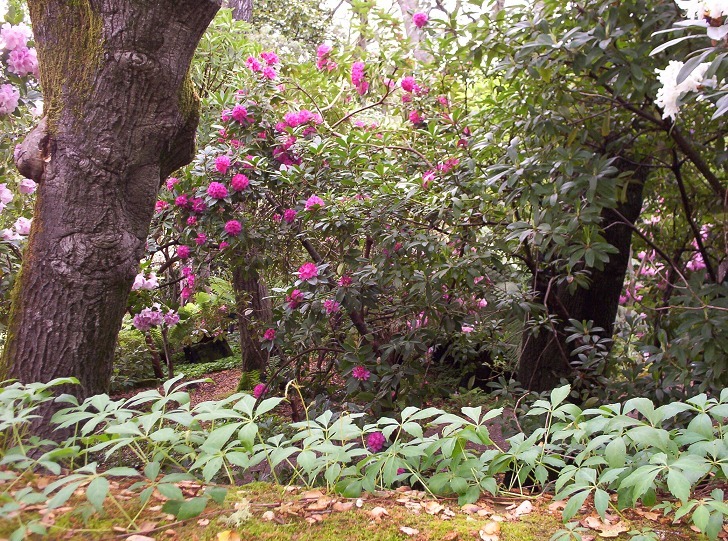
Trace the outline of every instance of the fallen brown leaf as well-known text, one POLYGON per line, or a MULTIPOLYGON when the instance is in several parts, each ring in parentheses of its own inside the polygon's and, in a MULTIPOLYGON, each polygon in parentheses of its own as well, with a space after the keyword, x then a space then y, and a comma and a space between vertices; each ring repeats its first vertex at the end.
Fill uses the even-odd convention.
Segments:
POLYGON ((228 530, 217 533, 217 541, 241 541, 240 535, 236 532, 228 530))
POLYGON ((469 515, 477 513, 482 509, 478 506, 473 504, 466 504, 461 507, 461 509, 464 513, 469 515))
POLYGON ((312 514, 308 516, 305 519, 307 523, 312 524, 318 523, 323 521, 323 516, 319 514, 312 514))
POLYGON ((267 510, 269 511, 264 512, 262 516, 262 519, 269 522, 275 520, 275 514, 273 511, 267 510))
POLYGON ((442 505, 435 501, 427 501, 423 506, 425 510, 428 514, 435 515, 439 513, 445 509, 442 505))
POLYGON ((410 527, 404 526, 403 526, 399 528, 400 531, 406 535, 411 536, 417 535, 419 534, 419 530, 410 527))
POLYGON ((340 512, 344 512, 348 511, 352 509, 354 505, 354 502, 348 501, 350 502, 335 502, 332 507, 333 511, 340 512))
POLYGON ((525 500, 514 510, 513 514, 516 518, 524 515, 529 514, 533 511, 533 505, 529 500, 525 500))
POLYGON ((151 537, 146 536, 137 534, 135 534, 126 538, 126 541, 155 541, 155 539, 151 537))
POLYGON ((382 518, 389 515, 388 511, 385 508, 381 507, 375 507, 370 511, 370 515, 374 520, 378 522, 382 520, 382 518))

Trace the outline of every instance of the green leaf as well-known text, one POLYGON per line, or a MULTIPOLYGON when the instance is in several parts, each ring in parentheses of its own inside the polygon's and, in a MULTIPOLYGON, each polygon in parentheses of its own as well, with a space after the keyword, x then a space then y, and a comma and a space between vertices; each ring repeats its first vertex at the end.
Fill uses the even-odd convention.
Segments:
POLYGON ((684 504, 690 497, 691 484, 687 477, 677 470, 672 468, 668 471, 667 478, 667 483, 669 491, 677 498, 681 500, 684 504))
POLYGON ((605 449, 605 457, 611 469, 612 468, 620 468, 624 466, 626 461, 626 445, 622 437, 618 437, 610 442, 605 449))
POLYGON ((587 489, 580 492, 570 497, 562 513, 562 517, 565 522, 571 519, 579 510, 588 496, 591 491, 587 489))
POLYGON ((86 490, 86 498, 99 512, 103 507, 103 503, 109 491, 109 481, 104 477, 95 477, 89 484, 86 490))
POLYGON ((70 483, 57 492, 53 498, 48 502, 47 507, 50 509, 54 509, 64 505, 73 494, 75 490, 79 487, 82 481, 78 481, 76 482, 70 483))
POLYGON ((553 389, 550 395, 550 401, 552 408, 554 408, 563 402, 569 395, 571 391, 570 385, 567 385, 553 389))
POLYGON ((207 504, 208 498, 202 497, 196 497, 183 502, 180 506, 176 516, 179 520, 184 520, 198 516, 203 512, 207 504))
POLYGON ((238 422, 224 425, 212 431, 204 443, 201 447, 204 450, 209 453, 214 453, 220 451, 239 427, 240 427, 242 423, 238 422))

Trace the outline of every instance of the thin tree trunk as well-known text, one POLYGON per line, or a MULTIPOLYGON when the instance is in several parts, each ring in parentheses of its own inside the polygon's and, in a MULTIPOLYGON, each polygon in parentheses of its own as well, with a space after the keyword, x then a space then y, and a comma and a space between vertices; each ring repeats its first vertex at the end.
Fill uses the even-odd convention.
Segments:
MULTIPOLYGON (((565 328, 570 318, 579 321, 593 321, 595 327, 603 327, 603 337, 611 338, 630 254, 632 232, 628 225, 623 225, 620 217, 609 208, 602 211, 602 233, 607 242, 619 250, 617 254, 610 254, 609 261, 602 270, 591 269, 591 284, 589 289, 579 288, 573 294, 568 291, 567 284, 557 285, 556 281, 542 275, 537 275, 534 280, 534 288, 537 293, 538 301, 544 303, 550 314, 558 316, 559 322, 551 329, 543 329, 536 335, 524 330, 518 369, 518 379, 528 390, 543 391, 557 387, 561 378, 572 379, 574 371, 570 363, 575 359, 570 355, 574 345, 567 344, 565 328)), ((643 188, 647 175, 646 167, 633 172, 635 182, 630 182, 626 191, 626 200, 618 205, 616 210, 633 224, 640 215, 643 198, 643 188)), ((628 167, 627 162, 619 160, 616 167, 628 167)))
POLYGON ((231 8, 233 16, 236 20, 246 21, 250 21, 252 16, 253 6, 253 0, 227 0, 227 6, 231 8))
MULTIPOLYGON (((81 398, 108 390, 111 373, 114 345, 126 307, 128 294, 142 256, 160 181, 193 158, 195 133, 199 117, 199 103, 187 73, 197 43, 220 6, 220 0, 158 0, 152 3, 129 0, 29 0, 47 116, 23 143, 17 162, 20 172, 39 182, 34 219, 21 273, 17 281, 1 374, 27 383, 74 375, 81 385, 69 390, 81 398)), ((41 435, 50 435, 49 412, 32 428, 41 435)))
POLYGON ((431 56, 425 51, 421 49, 420 45, 423 38, 422 30, 415 25, 413 19, 413 15, 420 10, 419 0, 397 0, 399 5, 404 24, 406 34, 409 40, 413 50, 413 54, 416 59, 422 62, 428 62, 432 60, 431 56))
POLYGON ((267 326, 272 320, 272 305, 267 288, 256 270, 250 268, 246 262, 251 258, 244 257, 233 264, 232 275, 232 281, 236 302, 236 311, 239 329, 242 361, 242 370, 241 385, 246 386, 250 378, 249 372, 258 371, 261 375, 265 370, 268 363, 268 354, 261 349, 260 334, 260 329, 267 326))

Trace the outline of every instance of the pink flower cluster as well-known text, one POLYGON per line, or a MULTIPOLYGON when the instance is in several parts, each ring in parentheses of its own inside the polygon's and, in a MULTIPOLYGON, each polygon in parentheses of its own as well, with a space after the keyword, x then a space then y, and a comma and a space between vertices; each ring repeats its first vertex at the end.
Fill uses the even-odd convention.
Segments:
POLYGON ((284 126, 276 125, 277 131, 284 131, 285 127, 295 128, 304 124, 311 123, 318 125, 323 122, 321 115, 306 109, 303 109, 296 112, 290 112, 285 114, 283 120, 284 126), (277 129, 282 127, 284 129, 277 129))
POLYGON ((422 28, 428 24, 429 18, 427 14, 423 12, 418 12, 413 14, 413 21, 416 27, 422 28))
POLYGON ((272 341, 275 339, 276 333, 275 329, 271 328, 269 328, 264 332, 263 336, 264 340, 268 341, 272 341))
POLYGON ((386 442, 386 438, 384 436, 382 432, 376 432, 368 434, 366 441, 367 445, 372 452, 378 452, 382 450, 386 442))
POLYGON ((362 365, 359 365, 354 367, 352 371, 352 377, 360 381, 365 381, 369 380, 371 376, 371 372, 367 368, 362 365))
POLYGON ((149 331, 152 327, 166 325, 169 327, 176 325, 180 319, 178 314, 172 310, 169 310, 165 315, 156 305, 153 307, 144 309, 139 313, 135 315, 132 322, 133 322, 134 327, 143 332, 149 331))
POLYGON ((308 280, 314 278, 318 276, 318 270, 316 264, 311 262, 307 262, 300 267, 298 271, 298 275, 300 280, 308 280))
POLYGON ((294 289, 291 293, 286 296, 286 300, 288 307, 292 310, 297 308, 301 303, 304 299, 303 293, 298 289, 294 289))
POLYGON ((357 90, 360 95, 364 95, 368 91, 369 85, 365 78, 365 63, 360 61, 353 63, 351 69, 351 81, 357 90))
POLYGON ((268 389, 266 385, 262 383, 259 383, 254 387, 253 392, 253 397, 257 399, 261 398, 267 391, 268 389))
POLYGON ((338 67, 337 63, 330 59, 330 54, 332 51, 332 46, 325 44, 320 44, 317 49, 317 59, 316 66, 319 71, 326 71, 330 72, 334 70, 338 67))
POLYGON ((242 230, 242 226, 240 222, 236 220, 231 220, 226 223, 224 227, 225 231, 228 235, 234 236, 238 236, 242 230))
POLYGON ((145 278, 144 273, 139 273, 135 278, 134 282, 132 286, 132 291, 141 290, 152 290, 158 287, 158 281, 155 273, 150 273, 149 278, 145 278))
POLYGON ((230 157, 225 155, 217 157, 215 161, 215 167, 218 172, 224 175, 226 174, 229 167, 230 167, 231 163, 230 157))
POLYGON ((223 199, 228 196, 228 192, 227 188, 224 184, 217 182, 211 182, 207 189, 207 195, 214 199, 223 199))
POLYGON ((242 191, 248 188, 250 183, 249 179, 246 175, 242 174, 237 174, 232 177, 231 182, 231 187, 236 191, 242 191))
POLYGON ((341 308, 341 304, 335 300, 329 299, 324 301, 323 305, 326 313, 330 315, 339 312, 341 308))
POLYGON ((246 65, 252 72, 259 73, 264 77, 270 80, 276 79, 277 74, 273 66, 279 63, 279 58, 276 53, 270 51, 261 53, 261 60, 253 56, 249 56, 246 61, 246 65))
POLYGON ((7 58, 7 63, 8 71, 21 77, 25 77, 31 74, 38 78, 38 65, 36 49, 27 47, 27 42, 30 38, 32 33, 29 27, 23 23, 14 26, 6 22, 0 30, 0 41, 3 49, 10 51, 7 58))
POLYGON ((174 177, 171 177, 167 179, 166 183, 166 187, 169 191, 173 190, 175 185, 179 183, 179 179, 174 177))
POLYGON ((295 221, 297 213, 295 209, 290 208, 285 210, 282 217, 285 222, 289 224, 293 223, 295 221))
POLYGON ((319 197, 315 195, 311 195, 307 200, 305 204, 305 211, 314 211, 323 208, 325 205, 324 201, 319 197))
POLYGON ((20 96, 20 92, 12 85, 8 84, 0 85, 0 115, 12 114, 18 106, 20 96))

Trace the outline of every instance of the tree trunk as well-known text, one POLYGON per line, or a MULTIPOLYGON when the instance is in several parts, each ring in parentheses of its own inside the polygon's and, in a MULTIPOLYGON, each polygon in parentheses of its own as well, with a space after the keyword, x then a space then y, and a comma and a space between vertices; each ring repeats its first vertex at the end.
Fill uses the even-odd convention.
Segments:
POLYGON ((242 369, 241 386, 247 386, 249 379, 249 373, 255 370, 262 374, 267 367, 268 359, 268 354, 261 349, 259 329, 272 321, 272 305, 267 288, 257 272, 245 263, 246 258, 234 263, 232 271, 233 277, 232 281, 236 302, 236 311, 239 329, 242 361, 242 369))
MULTIPOLYGON (((158 0, 150 3, 131 0, 29 0, 47 116, 23 143, 17 162, 20 172, 39 183, 34 218, 21 274, 17 281, 1 374, 24 382, 46 381, 63 376, 76 376, 82 385, 70 390, 81 398, 108 390, 114 346, 126 307, 128 294, 142 256, 160 181, 193 158, 195 130, 199 119, 199 103, 187 73, 197 43, 220 6, 220 0, 158 0)), ((37 433, 49 435, 48 410, 34 428, 37 433)))
POLYGON ((253 0, 227 0, 227 6, 231 8, 233 16, 236 20, 244 21, 249 22, 252 16, 253 4, 253 0))
MULTIPOLYGON (((614 210, 605 208, 602 212, 602 233, 607 242, 618 249, 618 253, 610 255, 609 261, 602 270, 591 269, 591 284, 589 289, 579 288, 571 295, 566 284, 558 285, 547 276, 537 275, 534 279, 534 288, 537 293, 538 301, 544 303, 550 314, 558 316, 558 322, 553 329, 543 329, 536 335, 524 330, 518 369, 518 379, 527 390, 544 391, 557 387, 561 378, 572 379, 574 371, 570 363, 575 359, 570 355, 574 344, 567 344, 565 328, 570 318, 579 321, 593 321, 595 327, 604 328, 603 337, 611 338, 630 254, 632 231, 614 210)), ((633 224, 640 215, 643 198, 643 187, 647 177, 647 168, 640 168, 633 172, 633 182, 629 183, 626 192, 626 200, 616 207, 616 211, 633 224)), ((627 162, 619 160, 616 167, 628 167, 627 162)))
POLYGON ((422 40, 422 30, 415 25, 413 19, 413 15, 420 10, 419 0, 397 0, 399 5, 404 24, 406 34, 413 49, 413 54, 416 59, 422 62, 430 62, 432 59, 428 53, 420 48, 420 44, 422 40))

